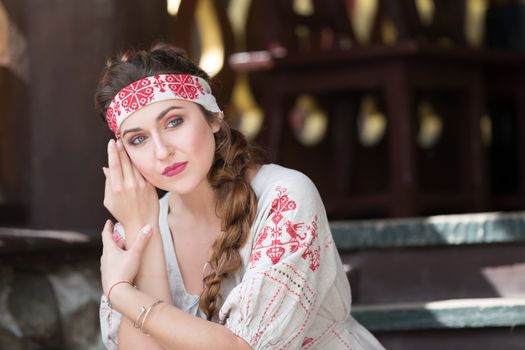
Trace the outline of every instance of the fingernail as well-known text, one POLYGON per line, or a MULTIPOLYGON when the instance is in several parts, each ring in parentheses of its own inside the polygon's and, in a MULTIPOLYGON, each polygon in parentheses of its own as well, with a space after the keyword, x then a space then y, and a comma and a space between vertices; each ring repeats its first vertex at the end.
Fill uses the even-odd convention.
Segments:
POLYGON ((117 232, 114 232, 112 236, 114 241, 117 242, 118 242, 122 239, 121 235, 117 232))
MULTIPOLYGON (((104 230, 107 228, 107 229, 111 229, 110 224, 111 224, 111 220, 108 219, 108 221, 107 219, 104 225, 104 230)), ((103 233, 104 231, 102 231, 102 235, 103 233)))
POLYGON ((146 236, 150 233, 151 229, 151 225, 149 224, 147 224, 140 230, 142 234, 146 236))

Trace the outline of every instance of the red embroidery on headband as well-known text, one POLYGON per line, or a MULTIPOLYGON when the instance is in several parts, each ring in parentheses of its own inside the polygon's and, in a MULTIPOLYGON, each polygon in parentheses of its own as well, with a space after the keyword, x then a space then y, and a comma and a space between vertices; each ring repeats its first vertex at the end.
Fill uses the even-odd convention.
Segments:
POLYGON ((120 133, 117 126, 116 117, 114 111, 114 109, 110 107, 110 108, 107 109, 106 116, 106 120, 110 128, 116 136, 118 140, 119 137, 120 139, 120 133))
POLYGON ((130 84, 117 93, 110 105, 106 113, 106 119, 110 128, 119 139, 119 130, 121 124, 129 115, 151 103, 172 98, 181 99, 195 102, 214 112, 221 112, 215 101, 214 97, 201 99, 204 95, 211 94, 211 90, 205 81, 200 82, 200 78, 194 76, 182 74, 166 74, 147 77, 130 84))
POLYGON ((154 89, 151 85, 151 82, 147 79, 143 79, 129 85, 123 89, 118 93, 118 97, 121 101, 121 105, 127 113, 135 111, 149 103, 152 99, 154 95, 154 89))
POLYGON ((196 99, 199 94, 204 94, 204 90, 198 81, 191 76, 187 75, 167 75, 165 79, 169 89, 171 90, 178 96, 185 99, 196 99))
POLYGON ((160 92, 164 92, 166 91, 165 86, 166 86, 166 82, 159 76, 161 75, 156 75, 153 78, 154 80, 153 84, 155 88, 159 90, 160 92))

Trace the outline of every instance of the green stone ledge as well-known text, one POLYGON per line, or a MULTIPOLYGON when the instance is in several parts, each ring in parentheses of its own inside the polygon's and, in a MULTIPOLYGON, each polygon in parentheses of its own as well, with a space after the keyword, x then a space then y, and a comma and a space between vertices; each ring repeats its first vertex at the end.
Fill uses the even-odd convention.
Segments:
POLYGON ((14 255, 24 253, 69 252, 85 250, 93 250, 100 249, 101 245, 101 240, 100 233, 93 230, 84 230, 80 231, 68 230, 40 230, 17 228, 6 228, 0 227, 0 256, 14 255))
POLYGON ((400 331, 415 330, 448 329, 480 328, 489 327, 512 327, 525 325, 525 298, 489 298, 487 299, 459 299, 439 301, 424 303, 412 303, 365 305, 353 306, 352 311, 353 316, 366 328, 372 331, 400 331))
POLYGON ((337 247, 341 250, 354 250, 366 248, 408 247, 423 246, 458 245, 519 242, 525 242, 525 212, 490 213, 447 215, 402 219, 393 219, 350 221, 331 221, 330 226, 337 247))

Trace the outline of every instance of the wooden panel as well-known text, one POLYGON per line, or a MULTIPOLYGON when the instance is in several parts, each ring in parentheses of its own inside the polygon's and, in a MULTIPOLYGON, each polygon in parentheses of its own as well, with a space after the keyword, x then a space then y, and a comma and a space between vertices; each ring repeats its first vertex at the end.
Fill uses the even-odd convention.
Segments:
POLYGON ((53 0, 49 1, 28 1, 24 11, 24 30, 27 34, 31 79, 28 101, 28 112, 29 128, 24 132, 31 137, 24 142, 30 145, 30 180, 27 184, 31 189, 28 225, 33 228, 88 228, 99 227, 108 216, 102 205, 103 195, 103 175, 100 167, 106 164, 106 143, 111 135, 105 124, 96 114, 93 104, 93 95, 99 75, 107 56, 130 46, 148 45, 151 41, 168 37, 168 18, 165 1, 92 1, 88 0, 78 1, 53 0))

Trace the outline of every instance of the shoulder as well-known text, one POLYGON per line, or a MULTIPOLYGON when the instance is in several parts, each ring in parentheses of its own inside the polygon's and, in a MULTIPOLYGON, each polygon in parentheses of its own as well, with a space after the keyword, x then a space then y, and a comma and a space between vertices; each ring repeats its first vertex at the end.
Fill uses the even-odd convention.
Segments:
POLYGON ((308 176, 299 171, 281 166, 276 164, 264 164, 261 168, 252 182, 252 186, 256 193, 258 198, 262 198, 268 196, 273 196, 278 192, 277 187, 284 191, 289 195, 293 195, 302 198, 307 198, 312 196, 316 197, 319 195, 316 186, 308 176))
POLYGON ((262 166, 258 173, 251 183, 257 196, 259 209, 263 211, 272 207, 284 205, 286 202, 290 206, 289 209, 322 208, 323 206, 321 198, 315 185, 310 178, 301 172, 278 165, 274 164, 267 164, 262 166))

